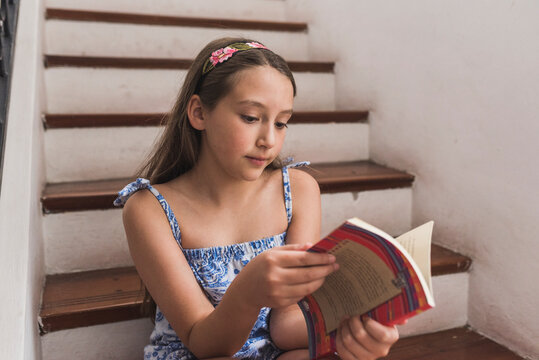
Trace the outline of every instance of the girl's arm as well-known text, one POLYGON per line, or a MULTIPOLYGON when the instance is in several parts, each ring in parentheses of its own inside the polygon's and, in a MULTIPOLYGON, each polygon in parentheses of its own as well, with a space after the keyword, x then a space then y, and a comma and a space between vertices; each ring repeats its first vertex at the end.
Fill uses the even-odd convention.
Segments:
MULTIPOLYGON (((292 220, 288 228, 286 244, 301 244, 306 249, 320 240, 321 207, 319 186, 315 179, 304 171, 293 169, 289 169, 292 199, 292 220)), ((297 303, 286 307, 272 309, 270 320, 270 334, 276 346, 283 350, 289 350, 301 348, 306 348, 308 345, 308 338, 305 320, 301 311, 297 303)))
POLYGON ((140 191, 133 195, 123 209, 123 219, 131 255, 141 278, 159 307, 181 340, 197 358, 205 358, 223 356, 231 356, 243 346, 258 316, 261 307, 284 307, 295 303, 305 295, 319 287, 324 277, 334 270, 334 258, 326 254, 308 254, 303 251, 297 251, 298 247, 293 245, 270 250, 256 257, 241 271, 228 289, 218 307, 214 308, 208 300, 196 280, 182 252, 171 233, 169 224, 159 204, 150 192, 140 191), (309 271, 305 270, 305 265, 311 266, 309 271))

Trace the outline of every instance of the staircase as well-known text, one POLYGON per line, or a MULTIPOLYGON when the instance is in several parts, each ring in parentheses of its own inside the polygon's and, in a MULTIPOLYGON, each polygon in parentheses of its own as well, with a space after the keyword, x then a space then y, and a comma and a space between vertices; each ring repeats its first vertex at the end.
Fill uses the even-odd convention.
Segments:
MULTIPOLYGON (((151 320, 141 317, 139 307, 143 298, 143 288, 130 259, 121 222, 121 211, 112 207, 116 192, 132 179, 132 174, 159 133, 160 116, 170 108, 191 60, 203 45, 212 39, 228 35, 242 35, 259 40, 288 60, 297 82, 298 92, 283 154, 314 163, 312 172, 322 190, 323 235, 349 217, 358 216, 396 236, 411 228, 411 207, 413 175, 369 161, 369 129, 367 109, 340 112, 335 105, 334 62, 309 53, 308 23, 286 21, 284 1, 250 0, 251 9, 241 0, 227 0, 225 7, 220 0, 206 0, 203 5, 168 0, 159 2, 101 1, 75 3, 64 0, 49 0, 46 12, 45 52, 44 57, 47 111, 44 115, 47 185, 42 194, 46 270, 47 274, 40 315, 43 359, 140 359, 152 327, 151 320)), ((439 246, 432 245, 432 268, 436 308, 413 319, 400 329, 402 338, 392 350, 387 359, 520 359, 511 352, 466 328, 469 259, 439 246)))

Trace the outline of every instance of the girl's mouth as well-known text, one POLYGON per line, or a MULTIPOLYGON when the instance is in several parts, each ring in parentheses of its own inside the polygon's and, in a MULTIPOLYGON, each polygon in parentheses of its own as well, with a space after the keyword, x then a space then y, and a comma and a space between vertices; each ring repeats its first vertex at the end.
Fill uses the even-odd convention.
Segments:
POLYGON ((261 166, 265 165, 268 159, 266 158, 260 158, 256 157, 246 156, 246 157, 250 162, 256 166, 261 166))

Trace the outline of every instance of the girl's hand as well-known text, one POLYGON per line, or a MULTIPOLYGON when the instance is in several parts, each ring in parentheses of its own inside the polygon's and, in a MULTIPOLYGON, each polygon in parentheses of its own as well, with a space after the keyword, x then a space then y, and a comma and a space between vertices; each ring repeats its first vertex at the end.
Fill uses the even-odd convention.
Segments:
POLYGON ((298 245, 294 244, 274 248, 263 253, 254 258, 238 275, 234 282, 235 287, 241 289, 242 301, 251 307, 258 308, 265 307, 278 308, 295 304, 305 296, 315 291, 323 284, 325 277, 338 268, 333 255, 309 252, 305 251, 311 244, 298 245))
POLYGON ((338 328, 336 341, 337 351, 341 359, 348 360, 356 359, 365 360, 371 360, 386 356, 389 352, 390 348, 399 338, 398 331, 395 326, 385 326, 374 320, 365 316, 363 322, 359 316, 355 316, 343 321, 338 328))

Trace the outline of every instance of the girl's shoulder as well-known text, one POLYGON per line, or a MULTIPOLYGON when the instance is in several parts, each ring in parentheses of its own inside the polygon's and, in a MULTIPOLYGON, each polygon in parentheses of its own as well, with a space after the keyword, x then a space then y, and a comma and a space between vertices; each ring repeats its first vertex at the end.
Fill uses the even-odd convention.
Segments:
POLYGON ((133 192, 125 202, 123 206, 123 216, 124 220, 127 218, 135 220, 150 217, 154 214, 159 215, 162 211, 161 206, 154 195, 147 188, 143 189, 142 188, 134 192, 133 192))
POLYGON ((312 196, 320 196, 320 191, 318 183, 313 176, 306 172, 298 168, 292 168, 288 169, 289 173, 291 192, 294 199, 312 196))
POLYGON ((146 223, 151 223, 150 219, 162 218, 163 210, 163 206, 169 206, 167 202, 164 200, 163 189, 166 188, 166 184, 150 185, 149 181, 145 179, 137 179, 137 181, 132 183, 127 186, 118 194, 120 195, 117 201, 120 201, 123 205, 123 214, 124 222, 127 219, 137 222, 146 223))
POLYGON ((318 183, 313 176, 300 168, 287 168, 288 177, 282 175, 282 169, 277 169, 272 171, 272 183, 282 188, 284 184, 285 192, 289 192, 289 196, 293 204, 293 209, 300 209, 304 206, 309 206, 313 201, 313 199, 318 199, 320 196, 320 189, 318 183))
POLYGON ((292 185, 296 184, 302 187, 307 186, 307 187, 311 187, 315 184, 318 189, 318 184, 314 177, 312 175, 305 171, 300 168, 289 168, 288 170, 292 185))

